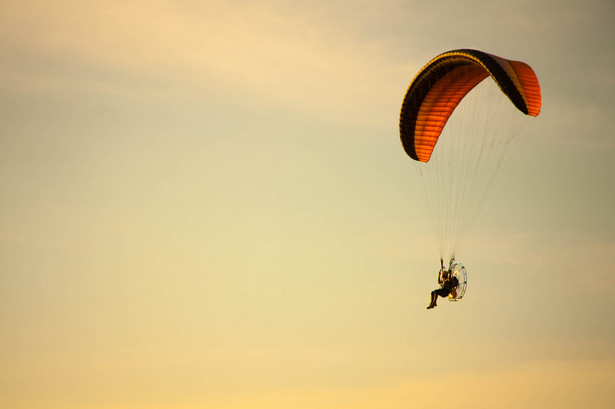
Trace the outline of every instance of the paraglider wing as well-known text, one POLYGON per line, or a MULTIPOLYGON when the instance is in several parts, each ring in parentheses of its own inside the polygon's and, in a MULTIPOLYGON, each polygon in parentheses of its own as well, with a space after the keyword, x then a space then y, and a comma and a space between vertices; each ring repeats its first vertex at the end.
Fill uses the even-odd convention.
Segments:
POLYGON ((541 102, 540 88, 536 75, 530 66, 522 62, 509 60, 476 50, 463 49, 446 52, 434 58, 418 73, 410 85, 403 101, 400 116, 400 135, 403 148, 412 159, 423 162, 428 162, 444 126, 459 103, 476 85, 490 75, 502 91, 522 113, 536 117, 540 112, 541 102))

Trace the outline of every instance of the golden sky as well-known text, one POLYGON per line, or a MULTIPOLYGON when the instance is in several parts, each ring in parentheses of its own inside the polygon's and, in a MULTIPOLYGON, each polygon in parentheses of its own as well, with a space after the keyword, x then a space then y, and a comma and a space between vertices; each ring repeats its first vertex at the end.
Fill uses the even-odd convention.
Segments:
POLYGON ((448 403, 471 408, 611 408, 615 376, 615 310, 610 296, 615 283, 610 258, 615 252, 614 128, 615 84, 612 78, 615 7, 608 1, 383 1, 292 2, 276 1, 1 1, 0 6, 0 407, 9 409, 266 408, 406 408, 448 403), (542 83, 543 110, 530 129, 528 147, 502 192, 457 256, 467 267, 470 282, 466 297, 457 304, 441 301, 435 310, 426 310, 439 263, 415 172, 399 141, 398 116, 403 96, 415 73, 436 54, 454 48, 474 48, 531 64, 542 83))

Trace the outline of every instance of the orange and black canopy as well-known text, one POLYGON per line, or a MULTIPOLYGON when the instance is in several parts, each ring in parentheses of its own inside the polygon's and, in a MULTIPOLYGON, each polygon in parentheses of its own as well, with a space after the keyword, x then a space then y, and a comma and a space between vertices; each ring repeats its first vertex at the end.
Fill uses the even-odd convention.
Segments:
POLYGON ((444 126, 454 110, 467 93, 490 75, 503 92, 520 111, 527 115, 536 116, 540 113, 541 102, 540 85, 534 72, 530 66, 522 62, 509 60, 480 51, 467 49, 461 49, 446 52, 434 58, 418 73, 410 85, 403 102, 400 115, 400 137, 405 151, 411 158, 423 162, 428 162, 444 126))

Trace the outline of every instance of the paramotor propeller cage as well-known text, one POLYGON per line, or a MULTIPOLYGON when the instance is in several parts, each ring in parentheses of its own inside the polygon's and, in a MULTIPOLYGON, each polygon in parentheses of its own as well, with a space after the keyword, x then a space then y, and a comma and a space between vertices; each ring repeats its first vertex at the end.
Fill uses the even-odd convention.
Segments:
POLYGON ((467 275, 465 267, 460 263, 455 263, 450 266, 450 271, 452 276, 457 278, 458 282, 457 286, 449 295, 449 301, 455 302, 461 300, 465 294, 467 285, 467 275))

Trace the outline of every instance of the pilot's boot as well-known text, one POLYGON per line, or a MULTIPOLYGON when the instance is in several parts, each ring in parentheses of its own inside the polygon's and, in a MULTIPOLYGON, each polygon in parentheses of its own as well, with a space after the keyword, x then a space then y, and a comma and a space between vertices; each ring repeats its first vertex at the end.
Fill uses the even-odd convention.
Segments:
POLYGON ((431 295, 431 300, 429 305, 427 308, 427 309, 431 309, 438 305, 436 303, 437 298, 437 294, 434 293, 436 292, 432 292, 431 295))

